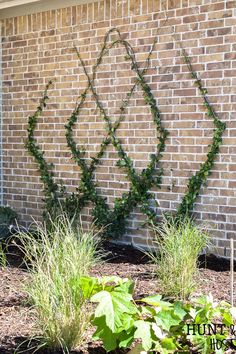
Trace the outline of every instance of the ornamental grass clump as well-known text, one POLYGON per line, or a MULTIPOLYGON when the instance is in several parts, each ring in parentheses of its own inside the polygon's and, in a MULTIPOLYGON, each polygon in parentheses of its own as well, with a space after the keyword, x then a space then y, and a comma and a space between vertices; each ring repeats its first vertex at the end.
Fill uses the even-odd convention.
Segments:
POLYGON ((154 232, 155 233, 154 242, 158 249, 153 253, 149 252, 149 255, 156 265, 156 271, 161 292, 166 296, 172 299, 187 299, 192 294, 195 289, 197 284, 198 264, 198 257, 202 250, 209 245, 209 237, 206 232, 194 224, 192 220, 188 219, 185 219, 177 223, 170 219, 164 218, 162 225, 159 227, 153 226, 154 232))
POLYGON ((73 222, 63 215, 51 222, 52 226, 49 231, 43 226, 36 224, 35 230, 31 233, 19 232, 18 236, 25 256, 25 261, 30 275, 30 279, 27 289, 30 299, 36 311, 38 328, 41 333, 41 345, 55 350, 59 349, 66 353, 71 349, 80 346, 83 341, 84 335, 89 321, 90 313, 90 309, 83 296, 80 284, 81 277, 89 274, 90 268, 100 260, 100 256, 97 250, 99 242, 99 237, 93 230, 87 233, 78 228, 75 228, 73 222))
POLYGON ((7 260, 6 255, 4 251, 1 242, 0 244, 0 267, 6 267, 7 263, 7 260))

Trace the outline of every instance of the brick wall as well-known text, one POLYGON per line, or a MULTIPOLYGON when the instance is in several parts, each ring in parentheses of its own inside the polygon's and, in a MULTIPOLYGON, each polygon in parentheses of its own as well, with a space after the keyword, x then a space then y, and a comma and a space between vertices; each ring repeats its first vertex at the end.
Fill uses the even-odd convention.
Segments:
POLYGON ((2 143, 2 104, 2 43, 0 43, 0 204, 3 205, 3 160, 2 143))
MULTIPOLYGON (((170 134, 162 162, 165 172, 161 190, 154 190, 160 206, 156 212, 167 209, 175 210, 185 192, 187 180, 205 159, 211 141, 213 125, 205 113, 202 101, 181 58, 179 49, 172 36, 173 30, 193 59, 194 67, 200 74, 209 92, 209 98, 220 116, 227 124, 223 145, 212 175, 202 190, 195 207, 196 216, 208 226, 220 255, 228 255, 229 238, 236 236, 236 73, 236 1, 192 0, 169 0, 162 3, 158 0, 107 0, 51 11, 2 20, 3 74, 4 196, 6 203, 16 208, 25 222, 41 215, 42 201, 42 188, 36 166, 24 147, 28 116, 35 110, 42 90, 50 78, 56 78, 54 86, 49 93, 51 100, 39 123, 36 135, 39 143, 45 151, 46 158, 55 164, 56 178, 64 181, 71 191, 75 190, 81 173, 71 159, 64 136, 64 125, 75 105, 76 100, 87 84, 87 80, 72 48, 75 43, 78 47, 90 73, 103 43, 104 36, 108 29, 115 26, 119 28, 122 34, 133 46, 140 66, 142 66, 155 36, 159 38, 151 60, 151 66, 146 76, 162 113, 162 119, 170 134)), ((143 101, 142 92, 137 89, 117 135, 121 138, 126 150, 135 162, 135 169, 140 170, 146 166, 149 155, 155 151, 156 138, 155 129, 149 110, 143 101)), ((96 89, 107 111, 114 119, 118 116, 120 103, 136 78, 128 62, 124 60, 125 50, 120 46, 111 50, 97 71, 95 83, 96 89)), ((96 109, 94 99, 90 93, 82 112, 75 135, 78 142, 88 147, 88 157, 93 156, 104 136, 104 124, 96 109)), ((116 167, 117 155, 111 145, 96 172, 100 193, 107 197, 111 207, 115 197, 120 196, 129 186, 124 174, 116 167)), ((140 224, 144 218, 137 207, 131 215, 124 241, 141 245, 146 243, 149 231, 140 224)), ((89 221, 89 207, 83 211, 85 221, 89 221)))

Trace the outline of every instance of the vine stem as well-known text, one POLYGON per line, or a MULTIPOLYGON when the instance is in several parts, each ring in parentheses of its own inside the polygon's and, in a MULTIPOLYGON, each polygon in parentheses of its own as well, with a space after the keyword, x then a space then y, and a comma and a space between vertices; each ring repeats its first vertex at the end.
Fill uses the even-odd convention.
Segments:
MULTIPOLYGON (((121 235, 125 229, 125 221, 135 206, 140 204, 142 212, 146 214, 149 221, 155 222, 156 214, 150 207, 150 200, 154 196, 149 192, 153 186, 161 187, 163 171, 160 167, 155 177, 156 168, 164 152, 168 131, 163 127, 159 108, 150 88, 145 79, 145 75, 149 69, 151 56, 158 40, 156 35, 146 59, 143 69, 139 68, 134 51, 130 43, 123 39, 118 28, 112 28, 105 34, 103 46, 92 69, 92 76, 89 75, 85 64, 77 47, 74 48, 88 82, 87 86, 78 99, 74 110, 65 125, 67 145, 71 151, 73 159, 81 169, 81 179, 76 193, 68 194, 64 185, 60 189, 54 178, 52 166, 47 163, 44 157, 44 153, 37 144, 34 133, 39 117, 47 105, 48 96, 47 92, 52 83, 50 80, 47 85, 34 115, 28 118, 28 136, 26 146, 38 165, 41 180, 44 185, 45 202, 48 213, 56 215, 56 208, 62 208, 73 217, 75 213, 79 213, 88 202, 92 202, 94 206, 92 212, 95 223, 99 226, 110 226, 105 229, 109 235, 121 235), (156 153, 151 156, 146 168, 140 174, 136 172, 133 162, 128 155, 116 135, 116 131, 125 117, 125 113, 137 86, 141 87, 145 103, 149 106, 155 124, 158 137, 158 143, 156 147, 156 153), (114 47, 121 44, 125 49, 131 68, 136 74, 136 78, 120 107, 119 117, 113 123, 102 104, 96 91, 94 84, 97 69, 102 62, 104 56, 114 47), (91 162, 87 164, 84 156, 85 152, 78 145, 74 139, 73 131, 90 89, 99 111, 105 122, 107 133, 102 142, 99 150, 95 157, 91 158, 91 162), (105 153, 107 146, 111 143, 115 148, 119 158, 117 166, 125 170, 128 180, 131 184, 130 191, 123 193, 122 198, 116 198, 114 209, 110 210, 105 198, 98 194, 96 182, 94 180, 94 173, 98 164, 105 153), (110 33, 116 33, 119 37, 108 45, 110 33), (61 203, 62 196, 65 200, 61 203)), ((202 185, 210 174, 220 147, 222 143, 222 136, 226 126, 220 119, 208 99, 207 92, 197 74, 194 70, 190 59, 186 52, 181 46, 184 60, 190 73, 201 94, 208 116, 212 118, 215 126, 212 143, 208 152, 206 161, 202 163, 199 171, 189 179, 187 190, 177 210, 176 220, 190 214, 202 185)))
POLYGON ((167 137, 167 131, 162 127, 160 113, 155 99, 151 91, 144 78, 144 74, 148 69, 150 62, 150 58, 158 38, 155 38, 154 42, 149 52, 143 69, 140 70, 136 61, 134 51, 128 42, 122 38, 118 29, 112 28, 106 35, 104 39, 104 44, 97 59, 95 64, 92 69, 92 76, 90 77, 88 73, 84 62, 78 49, 75 47, 76 53, 88 82, 88 86, 81 96, 81 100, 70 118, 66 126, 67 132, 67 140, 68 146, 71 150, 75 160, 82 169, 82 177, 79 189, 84 195, 87 190, 91 192, 87 194, 88 200, 93 201, 95 205, 93 212, 99 223, 106 213, 105 220, 111 225, 115 225, 123 219, 128 216, 132 209, 140 202, 142 202, 142 210, 146 213, 149 218, 154 217, 154 213, 149 209, 148 200, 153 196, 147 191, 155 184, 160 185, 163 171, 161 169, 156 179, 152 178, 157 163, 160 159, 165 146, 165 140, 167 137), (156 154, 151 156, 151 160, 147 168, 143 170, 141 177, 134 169, 132 160, 127 155, 115 133, 125 116, 124 113, 137 86, 139 84, 143 91, 146 104, 150 105, 152 115, 157 127, 157 133, 160 133, 156 154), (109 50, 118 45, 122 45, 126 51, 126 55, 131 62, 132 69, 136 73, 137 77, 134 83, 124 99, 120 108, 120 115, 113 125, 111 119, 107 114, 98 96, 94 86, 95 73, 103 58, 109 51, 109 50), (83 104, 89 89, 91 90, 97 106, 107 126, 107 135, 104 139, 97 154, 92 160, 89 166, 84 167, 84 160, 79 148, 75 149, 76 144, 73 138, 72 131, 80 112, 81 104, 83 104), (122 197, 115 200, 115 207, 114 212, 107 210, 109 209, 104 200, 100 200, 97 192, 95 183, 93 181, 93 173, 96 166, 105 152, 107 145, 112 143, 117 151, 119 157, 118 166, 125 169, 127 176, 131 183, 131 188, 128 193, 124 193, 122 197), (109 36, 111 32, 116 32, 119 37, 108 46, 107 43, 109 36))
POLYGON ((212 142, 209 150, 207 154, 207 159, 201 165, 199 170, 192 176, 189 179, 186 192, 177 210, 176 217, 177 220, 185 217, 190 215, 192 211, 197 198, 200 193, 202 186, 206 181, 211 172, 214 165, 220 149, 220 147, 222 144, 223 134, 226 128, 226 124, 221 121, 217 113, 216 113, 207 96, 207 89, 203 85, 201 80, 196 72, 193 68, 191 60, 187 53, 185 49, 183 49, 181 43, 180 45, 184 61, 187 66, 192 78, 194 81, 203 99, 204 105, 206 108, 208 116, 213 119, 213 123, 215 127, 214 130, 212 142))

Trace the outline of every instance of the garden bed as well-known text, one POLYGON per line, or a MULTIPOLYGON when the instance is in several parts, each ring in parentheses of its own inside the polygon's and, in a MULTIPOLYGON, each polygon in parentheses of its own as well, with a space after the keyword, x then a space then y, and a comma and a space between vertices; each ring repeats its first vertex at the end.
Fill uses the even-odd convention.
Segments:
MULTIPOLYGON (((21 287, 27 282, 28 275, 21 265, 21 261, 19 255, 11 255, 9 258, 10 265, 6 268, 0 269, 0 354, 13 354, 22 340, 27 342, 32 335, 41 335, 36 331, 34 312, 27 304, 27 296, 21 287)), ((104 263, 93 269, 92 275, 96 276, 113 275, 117 275, 121 277, 129 277, 133 279, 136 285, 135 297, 137 298, 158 292, 158 280, 154 276, 154 268, 142 253, 130 247, 120 246, 116 246, 109 244, 104 247, 109 252, 104 263)), ((212 294, 216 300, 224 300, 229 301, 229 295, 230 291, 229 282, 229 261, 213 256, 208 256, 207 258, 201 257, 200 262, 201 264, 199 273, 200 281, 200 285, 196 291, 196 295, 213 293, 212 294)), ((91 341, 92 329, 87 332, 86 345, 76 352, 91 353, 105 353, 99 342, 95 343, 91 341)), ((28 350, 23 353, 33 353, 28 350)), ((39 353, 46 353, 42 349, 39 353)))

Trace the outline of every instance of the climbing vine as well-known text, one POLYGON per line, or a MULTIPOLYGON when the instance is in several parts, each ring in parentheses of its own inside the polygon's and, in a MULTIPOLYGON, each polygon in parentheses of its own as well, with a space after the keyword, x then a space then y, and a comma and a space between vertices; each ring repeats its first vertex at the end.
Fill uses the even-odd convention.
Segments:
POLYGON ((213 139, 205 162, 201 164, 200 169, 190 178, 188 183, 187 190, 177 210, 176 215, 177 219, 181 218, 185 216, 189 216, 193 208, 195 202, 200 192, 202 185, 206 182, 207 178, 210 174, 215 161, 222 143, 222 137, 223 133, 226 128, 226 124, 220 120, 217 114, 207 98, 207 89, 203 87, 202 81, 194 70, 190 59, 185 50, 182 50, 184 60, 193 79, 200 93, 203 98, 204 105, 206 109, 208 116, 213 119, 214 126, 215 126, 214 130, 213 139))
POLYGON ((44 91, 38 107, 34 114, 28 118, 28 136, 26 144, 26 147, 31 155, 33 156, 35 160, 38 165, 38 167, 40 174, 40 178, 44 186, 45 203, 45 207, 46 211, 51 213, 52 216, 55 210, 58 206, 58 199, 57 195, 58 189, 58 185, 54 181, 54 174, 52 170, 53 166, 47 163, 44 157, 44 152, 40 148, 35 139, 34 134, 35 129, 39 118, 46 107, 48 99, 49 99, 48 94, 49 89, 52 85, 52 81, 49 81, 44 91))
POLYGON ((66 136, 68 146, 76 163, 80 166, 82 173, 80 185, 77 190, 83 197, 81 205, 84 205, 88 201, 93 202, 94 206, 92 213, 94 218, 99 226, 109 225, 107 231, 110 234, 121 234, 124 232, 125 220, 135 206, 140 203, 142 211, 150 218, 155 218, 155 213, 149 208, 149 201, 152 195, 149 191, 151 187, 155 185, 160 186, 162 173, 164 172, 160 169, 157 177, 153 176, 158 162, 165 147, 165 141, 167 137, 167 131, 162 127, 159 110, 155 99, 150 89, 145 80, 144 75, 148 68, 150 57, 154 48, 153 44, 146 61, 146 64, 143 70, 139 70, 132 48, 128 42, 122 39, 120 33, 116 28, 112 28, 105 36, 104 44, 92 71, 92 79, 88 74, 85 65, 77 48, 75 48, 77 55, 88 81, 88 85, 82 94, 79 101, 66 126, 66 136), (137 174, 133 166, 133 162, 124 150, 120 141, 116 136, 116 132, 124 118, 124 114, 137 85, 141 87, 146 105, 150 106, 151 113, 159 136, 159 141, 156 154, 152 155, 147 168, 142 171, 141 175, 137 174), (131 69, 134 70, 137 76, 134 84, 124 99, 120 108, 120 115, 113 125, 111 119, 107 114, 99 98, 93 85, 96 71, 104 56, 110 49, 120 44, 126 49, 126 60, 131 61, 131 69), (98 153, 92 160, 89 166, 86 165, 82 151, 77 147, 73 137, 73 129, 89 90, 91 90, 98 109, 106 124, 107 135, 102 142, 98 153), (110 210, 105 200, 97 192, 93 174, 97 165, 104 154, 107 147, 110 143, 115 147, 119 158, 117 166, 124 169, 128 179, 131 183, 131 187, 129 192, 123 193, 122 198, 116 198, 114 209, 110 210), (111 32, 116 32, 118 35, 118 39, 108 46, 107 43, 111 32))
POLYGON ((26 147, 31 155, 33 156, 37 164, 40 175, 40 179, 43 184, 44 188, 44 192, 45 198, 44 197, 45 207, 44 216, 47 222, 50 223, 50 220, 55 218, 61 210, 67 210, 68 215, 71 216, 77 214, 77 198, 75 198, 74 194, 67 194, 66 189, 62 184, 60 185, 54 181, 53 164, 48 164, 44 156, 44 152, 37 143, 34 135, 38 120, 47 106, 47 102, 49 99, 48 95, 48 91, 53 84, 51 79, 46 86, 41 99, 38 107, 33 115, 29 117, 28 122, 28 129, 27 127, 28 134, 26 143, 26 147))
MULTIPOLYGON (((44 157, 44 153, 40 148, 35 139, 34 132, 39 117, 46 106, 48 98, 48 89, 52 84, 51 80, 47 85, 39 105, 33 116, 29 117, 28 128, 28 137, 26 146, 38 165, 41 179, 44 185, 45 205, 46 212, 53 217, 57 214, 59 209, 68 213, 70 217, 80 213, 83 207, 90 201, 93 205, 92 216, 97 226, 106 226, 106 233, 111 236, 124 234, 126 220, 135 206, 140 205, 142 212, 147 215, 147 219, 155 222, 156 214, 150 207, 150 199, 155 198, 150 191, 153 186, 161 187, 163 171, 158 165, 164 151, 168 132, 162 125, 161 116, 155 97, 145 79, 145 75, 149 67, 151 56, 157 41, 156 37, 149 52, 143 70, 138 66, 133 49, 127 41, 122 38, 118 29, 112 28, 105 36, 103 45, 95 64, 92 69, 92 75, 88 74, 85 64, 77 48, 74 48, 87 80, 87 86, 79 97, 74 110, 65 125, 67 145, 75 162, 80 168, 81 176, 76 193, 68 193, 65 186, 60 186, 54 182, 54 175, 52 171, 52 165, 47 164, 44 157), (125 112, 138 85, 142 89, 144 101, 149 107, 156 129, 158 142, 156 148, 156 153, 151 155, 147 166, 141 173, 137 173, 134 167, 133 162, 123 148, 120 139, 116 137, 116 132, 125 117, 125 112), (96 91, 94 84, 97 69, 105 56, 112 48, 119 45, 123 46, 126 52, 125 59, 130 62, 131 68, 136 74, 135 82, 127 94, 120 107, 120 113, 114 124, 103 106, 96 91), (90 159, 90 163, 86 162, 84 148, 77 145, 73 133, 84 103, 89 92, 93 95, 98 110, 106 126, 106 134, 96 155, 90 159), (97 186, 94 175, 97 167, 105 153, 109 144, 113 145, 119 158, 116 165, 125 171, 127 178, 130 183, 130 190, 124 193, 121 198, 115 198, 113 210, 109 208, 106 199, 99 195, 97 191, 97 186), (108 44, 109 37, 114 31, 118 37, 112 44, 108 44)), ((225 125, 220 120, 206 97, 207 91, 203 88, 202 83, 193 69, 190 59, 184 50, 183 54, 185 62, 203 98, 209 116, 213 118, 215 127, 212 145, 205 161, 198 172, 189 179, 187 192, 184 196, 176 214, 177 219, 190 214, 201 187, 209 175, 219 150, 225 125)))

